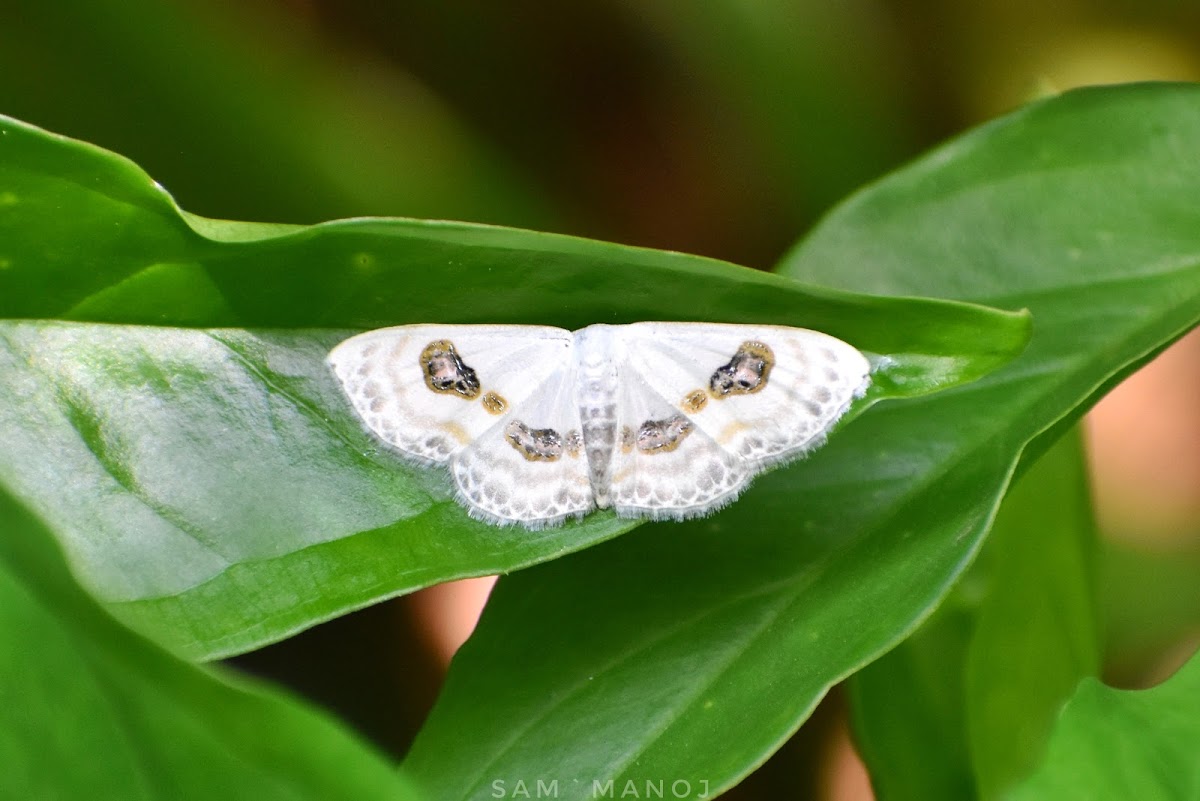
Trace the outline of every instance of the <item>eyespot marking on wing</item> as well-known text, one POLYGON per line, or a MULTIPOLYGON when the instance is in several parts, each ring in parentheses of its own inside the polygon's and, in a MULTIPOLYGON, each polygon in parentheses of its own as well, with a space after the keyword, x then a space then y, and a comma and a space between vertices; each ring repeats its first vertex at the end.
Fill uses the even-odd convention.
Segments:
POLYGON ((636 445, 639 451, 649 454, 665 453, 675 450, 693 429, 693 425, 687 418, 680 415, 675 415, 669 418, 661 420, 648 420, 642 423, 637 433, 636 440, 636 445))
POLYGON ((420 354, 419 361, 427 386, 434 392, 455 394, 468 400, 472 400, 479 396, 480 385, 476 372, 463 361, 450 340, 443 339, 430 342, 420 354))
POLYGON ((512 420, 505 427, 505 439, 528 461, 556 461, 561 457, 563 450, 563 443, 561 435, 553 429, 532 429, 519 420, 512 420))
POLYGON ((701 389, 697 389, 688 393, 683 400, 681 405, 684 410, 690 413, 699 413, 705 406, 708 399, 707 393, 701 389))
POLYGON ((504 413, 508 407, 508 402, 501 396, 494 392, 490 391, 483 395, 481 402, 486 411, 494 415, 499 415, 504 413))
POLYGON ((713 398, 720 400, 732 395, 748 394, 760 391, 767 385, 769 374, 775 363, 775 357, 771 348, 764 343, 756 341, 745 341, 739 348, 728 363, 717 368, 710 378, 709 391, 713 398))

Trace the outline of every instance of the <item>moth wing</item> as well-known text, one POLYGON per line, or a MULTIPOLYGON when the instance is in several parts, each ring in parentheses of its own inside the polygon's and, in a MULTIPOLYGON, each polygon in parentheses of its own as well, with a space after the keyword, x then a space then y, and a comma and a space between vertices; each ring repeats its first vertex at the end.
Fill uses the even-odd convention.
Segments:
POLYGON ((500 525, 518 523, 534 529, 586 514, 596 506, 584 450, 575 369, 573 362, 548 377, 533 393, 512 406, 510 411, 469 445, 451 456, 449 465, 459 500, 468 507, 472 516, 500 525))
POLYGON ((617 431, 613 451, 610 491, 611 506, 622 516, 681 519, 705 515, 733 501, 754 473, 746 464, 718 444, 708 432, 694 424, 688 416, 649 383, 641 372, 623 362, 618 365, 619 384, 617 410, 617 431))
POLYGON ((626 326, 622 332, 623 365, 704 432, 722 449, 734 455, 755 473, 772 464, 799 456, 820 445, 836 422, 869 385, 870 363, 861 352, 839 339, 817 331, 779 326, 694 323, 643 323, 626 326))
POLYGON ((552 327, 509 325, 409 325, 371 331, 346 339, 331 351, 327 360, 359 418, 381 440, 409 456, 424 462, 445 463, 498 423, 512 409, 528 401, 544 385, 570 367, 573 359, 573 338, 569 331, 552 327))

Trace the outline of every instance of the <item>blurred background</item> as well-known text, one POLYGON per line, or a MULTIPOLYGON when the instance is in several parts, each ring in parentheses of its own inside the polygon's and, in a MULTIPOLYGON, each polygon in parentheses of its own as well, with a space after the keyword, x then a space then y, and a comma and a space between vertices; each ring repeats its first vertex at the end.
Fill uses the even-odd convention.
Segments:
MULTIPOLYGON (((1184 0, 975 0, 837 0, 574 0, 455 0, 433 3, 416 0, 0 0, 0 112, 109 148, 135 160, 192 213, 218 218, 299 223, 362 215, 392 215, 504 224, 703 254, 765 270, 835 202, 947 138, 1040 95, 1079 85, 1153 79, 1200 80, 1200 5, 1184 0)), ((1122 687, 1148 686, 1172 671, 1200 639, 1200 363, 1200 339, 1193 335, 1170 350, 1104 400, 1086 421, 1098 519, 1105 540, 1097 563, 1107 646, 1106 679, 1122 687)), ((477 581, 445 586, 360 612, 234 662, 289 685, 333 710, 392 754, 402 755, 432 703, 448 659, 470 630, 490 585, 477 581)), ((729 798, 776 798, 778 786, 807 785, 822 797, 870 797, 845 735, 843 703, 835 693, 788 746, 729 798)))

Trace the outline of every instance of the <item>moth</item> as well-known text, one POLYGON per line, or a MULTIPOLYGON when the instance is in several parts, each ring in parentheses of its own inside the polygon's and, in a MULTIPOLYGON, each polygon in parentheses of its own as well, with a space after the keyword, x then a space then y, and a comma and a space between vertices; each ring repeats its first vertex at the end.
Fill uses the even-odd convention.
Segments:
POLYGON ((495 524, 540 528, 610 507, 620 516, 681 520, 706 515, 732 502, 758 472, 803 455, 821 444, 832 427, 870 384, 870 362, 859 350, 832 336, 806 329, 765 325, 644 322, 627 325, 592 325, 574 332, 552 327, 517 325, 409 325, 370 331, 343 341, 330 352, 327 361, 359 418, 374 436, 418 463, 447 466, 459 500, 473 517, 495 524))

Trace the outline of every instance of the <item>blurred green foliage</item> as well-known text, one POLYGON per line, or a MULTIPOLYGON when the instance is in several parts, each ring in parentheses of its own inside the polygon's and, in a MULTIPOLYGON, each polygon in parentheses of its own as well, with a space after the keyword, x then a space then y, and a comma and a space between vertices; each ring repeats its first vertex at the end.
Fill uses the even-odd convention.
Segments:
POLYGON ((1005 498, 982 551, 950 596, 917 634, 849 680, 860 746, 873 766, 877 792, 884 798, 999 798, 1038 764, 1059 708, 1081 679, 1097 675, 1101 651, 1095 593, 1095 535, 1088 501, 1080 436, 1074 432, 1062 439, 1020 479, 1005 498))
POLYGON ((1197 741, 1196 726, 1196 700, 1200 692, 1200 659, 1194 658, 1165 681, 1149 690, 1125 691, 1110 688, 1093 679, 1084 679, 1062 712, 1046 756, 1030 777, 1009 797, 1015 801, 1035 801, 1048 798, 1078 801, 1100 798, 1179 799, 1195 795, 1197 741))

